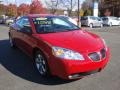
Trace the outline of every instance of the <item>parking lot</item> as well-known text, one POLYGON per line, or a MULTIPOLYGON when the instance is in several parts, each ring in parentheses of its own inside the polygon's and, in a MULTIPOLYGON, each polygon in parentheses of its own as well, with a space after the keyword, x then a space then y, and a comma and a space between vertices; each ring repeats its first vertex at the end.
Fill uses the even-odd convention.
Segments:
POLYGON ((111 51, 111 57, 110 61, 105 69, 101 72, 84 78, 79 80, 72 81, 68 81, 62 80, 56 77, 46 78, 48 79, 41 78, 37 72, 34 68, 32 62, 31 62, 29 57, 24 54, 24 53, 17 49, 11 49, 9 45, 8 36, 8 27, 4 26, 5 25, 0 25, 0 90, 119 90, 120 88, 120 27, 115 26, 113 27, 95 28, 92 29, 88 28, 86 28, 90 30, 89 31, 97 34, 106 40, 107 45, 110 47, 111 51))

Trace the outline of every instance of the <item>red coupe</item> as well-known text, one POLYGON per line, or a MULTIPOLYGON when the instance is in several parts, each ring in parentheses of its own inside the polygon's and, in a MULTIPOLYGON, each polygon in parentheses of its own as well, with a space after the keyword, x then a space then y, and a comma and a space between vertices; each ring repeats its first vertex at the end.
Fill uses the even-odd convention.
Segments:
POLYGON ((59 77, 63 79, 78 79, 84 76, 99 72, 105 67, 109 60, 110 52, 110 51, 106 44, 104 40, 98 36, 92 33, 82 30, 67 19, 61 16, 50 15, 34 14, 36 15, 31 15, 23 16, 10 26, 9 36, 9 40, 11 45, 11 47, 17 47, 19 48, 27 54, 34 60, 34 64, 36 68, 42 77, 43 76, 54 75, 59 77))

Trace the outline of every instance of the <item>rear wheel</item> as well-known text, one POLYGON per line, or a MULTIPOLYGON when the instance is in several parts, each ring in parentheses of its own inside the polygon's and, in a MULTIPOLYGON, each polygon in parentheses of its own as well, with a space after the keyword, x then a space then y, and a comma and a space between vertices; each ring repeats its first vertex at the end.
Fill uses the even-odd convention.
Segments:
POLYGON ((35 64, 35 66, 38 71, 40 75, 40 76, 47 77, 50 75, 49 69, 48 66, 47 61, 44 55, 39 51, 38 50, 35 54, 34 58, 35 64))

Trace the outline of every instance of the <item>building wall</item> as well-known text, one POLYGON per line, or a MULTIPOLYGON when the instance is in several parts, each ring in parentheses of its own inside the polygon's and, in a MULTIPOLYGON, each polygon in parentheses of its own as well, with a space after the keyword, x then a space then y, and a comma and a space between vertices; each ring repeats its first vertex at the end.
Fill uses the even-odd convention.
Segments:
POLYGON ((100 10, 101 14, 101 16, 115 16, 120 17, 120 0, 101 0, 101 1, 99 5, 100 10))

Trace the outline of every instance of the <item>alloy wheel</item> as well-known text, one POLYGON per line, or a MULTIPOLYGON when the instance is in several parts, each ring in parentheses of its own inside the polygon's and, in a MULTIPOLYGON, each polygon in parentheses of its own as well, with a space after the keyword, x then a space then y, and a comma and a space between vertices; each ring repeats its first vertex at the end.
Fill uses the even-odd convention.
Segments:
POLYGON ((37 54, 35 58, 35 63, 36 67, 40 74, 42 76, 46 75, 47 71, 47 67, 45 59, 41 54, 37 54))

